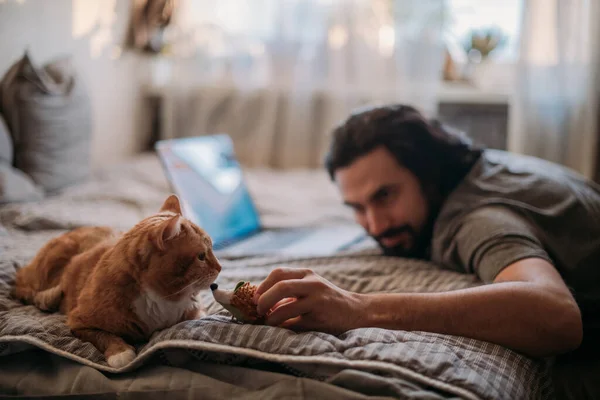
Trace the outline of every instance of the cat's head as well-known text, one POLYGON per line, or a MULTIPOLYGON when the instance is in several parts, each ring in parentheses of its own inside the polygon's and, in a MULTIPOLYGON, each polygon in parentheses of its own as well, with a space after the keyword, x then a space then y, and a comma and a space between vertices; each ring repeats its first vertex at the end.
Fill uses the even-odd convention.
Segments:
POLYGON ((144 219, 125 235, 123 239, 129 242, 127 252, 137 265, 136 272, 137 278, 144 288, 150 288, 162 297, 172 300, 177 300, 196 293, 200 290, 209 288, 210 284, 214 282, 221 270, 221 265, 213 253, 211 239, 207 233, 195 224, 183 217, 179 200, 176 195, 171 195, 166 200, 158 213, 144 219))

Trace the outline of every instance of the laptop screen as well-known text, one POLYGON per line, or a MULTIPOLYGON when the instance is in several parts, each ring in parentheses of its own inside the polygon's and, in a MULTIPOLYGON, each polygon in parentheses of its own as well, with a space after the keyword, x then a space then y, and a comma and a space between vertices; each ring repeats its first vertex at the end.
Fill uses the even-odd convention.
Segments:
POLYGON ((184 204, 184 215, 203 228, 211 237, 215 245, 250 234, 260 228, 260 220, 244 181, 241 167, 235 157, 232 142, 228 135, 213 135, 161 141, 157 145, 173 186, 184 204))

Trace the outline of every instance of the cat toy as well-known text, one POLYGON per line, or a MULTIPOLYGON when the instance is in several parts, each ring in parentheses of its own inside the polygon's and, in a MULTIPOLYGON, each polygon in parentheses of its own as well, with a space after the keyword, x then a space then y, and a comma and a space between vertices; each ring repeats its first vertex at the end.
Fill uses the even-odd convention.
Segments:
POLYGON ((256 324, 264 322, 264 316, 260 316, 257 311, 257 307, 253 301, 253 297, 258 287, 245 281, 238 282, 233 290, 224 290, 218 288, 218 284, 214 283, 210 286, 214 299, 222 306, 231 313, 232 319, 244 323, 249 323, 256 324))

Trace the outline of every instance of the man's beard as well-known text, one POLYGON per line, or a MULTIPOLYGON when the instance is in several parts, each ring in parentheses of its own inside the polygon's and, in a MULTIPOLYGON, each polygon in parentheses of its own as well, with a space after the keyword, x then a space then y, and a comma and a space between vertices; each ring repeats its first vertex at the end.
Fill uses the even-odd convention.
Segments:
POLYGON ((420 235, 413 227, 407 224, 405 224, 398 227, 391 228, 377 236, 373 237, 378 243, 382 250, 385 256, 390 256, 412 258, 419 258, 421 259, 428 258, 429 254, 429 249, 431 236, 429 224, 420 235), (401 242, 397 246, 388 247, 382 244, 381 240, 387 238, 393 238, 403 234, 411 236, 409 242, 411 247, 405 248, 401 242))

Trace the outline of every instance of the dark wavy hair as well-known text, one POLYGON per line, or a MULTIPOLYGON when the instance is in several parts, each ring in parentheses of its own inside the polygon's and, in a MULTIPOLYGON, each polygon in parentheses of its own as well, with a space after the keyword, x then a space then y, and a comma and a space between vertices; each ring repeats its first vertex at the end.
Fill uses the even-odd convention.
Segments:
POLYGON ((412 172, 420 181, 423 192, 433 207, 438 206, 466 175, 481 155, 483 149, 473 146, 466 135, 442 125, 439 121, 426 119, 421 113, 411 106, 395 104, 358 110, 334 130, 329 150, 325 158, 325 166, 333 182, 336 170, 348 166, 361 157, 381 146, 385 146, 399 164, 412 172))

